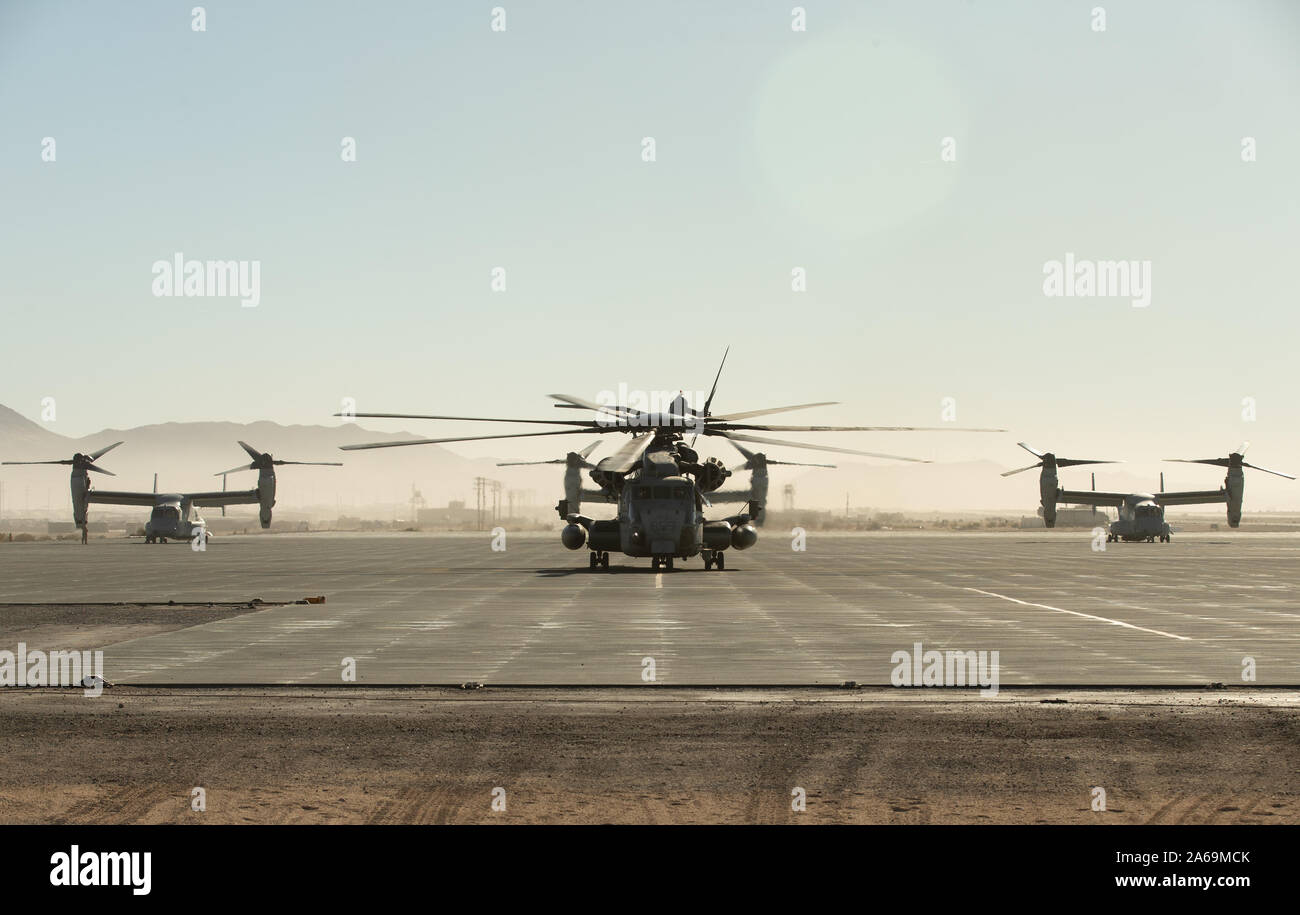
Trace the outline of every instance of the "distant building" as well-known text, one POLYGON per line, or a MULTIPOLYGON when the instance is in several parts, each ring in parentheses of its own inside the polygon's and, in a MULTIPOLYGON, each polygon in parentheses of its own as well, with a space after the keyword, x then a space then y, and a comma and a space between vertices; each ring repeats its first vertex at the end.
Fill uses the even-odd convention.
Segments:
MULTIPOLYGON (((1056 527, 1081 528, 1105 527, 1109 525, 1110 519, 1106 512, 1086 507, 1058 507, 1057 512, 1056 527)), ((1026 516, 1021 518, 1020 525, 1022 529, 1045 528, 1040 506, 1038 515, 1031 517, 1026 516)))
MULTIPOLYGON (((417 513, 417 524, 422 525, 457 528, 476 524, 478 520, 478 511, 474 508, 467 508, 464 501, 455 500, 449 502, 445 508, 420 508, 417 513)), ((491 514, 490 508, 484 515, 490 520, 491 514)))

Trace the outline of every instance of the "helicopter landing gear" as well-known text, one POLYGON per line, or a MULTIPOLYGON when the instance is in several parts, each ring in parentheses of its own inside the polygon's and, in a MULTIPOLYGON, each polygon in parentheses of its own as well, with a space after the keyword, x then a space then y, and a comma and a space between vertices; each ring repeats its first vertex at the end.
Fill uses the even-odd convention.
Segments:
POLYGON ((608 569, 609 565, 609 556, 608 552, 600 551, 602 552, 592 551, 590 554, 590 568, 594 569, 599 568, 608 569))
POLYGON ((670 556, 664 557, 652 557, 652 570, 664 569, 668 571, 672 571, 674 567, 674 557, 670 556))
POLYGON ((721 551, 707 551, 703 554, 706 571, 716 566, 719 571, 725 569, 724 553, 721 551))

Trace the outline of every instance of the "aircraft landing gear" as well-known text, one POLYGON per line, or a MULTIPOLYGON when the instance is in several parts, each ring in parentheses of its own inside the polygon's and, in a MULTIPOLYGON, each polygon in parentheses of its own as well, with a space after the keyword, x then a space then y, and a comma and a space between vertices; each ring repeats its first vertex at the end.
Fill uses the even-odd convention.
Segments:
POLYGON ((609 566, 609 556, 608 552, 600 551, 602 552, 592 551, 590 554, 590 568, 595 569, 599 567, 607 570, 609 566))
POLYGON ((664 569, 668 571, 672 571, 674 567, 674 557, 669 556, 665 557, 652 557, 652 570, 664 569))
POLYGON ((715 567, 720 571, 725 568, 724 552, 720 551, 706 551, 704 555, 705 570, 715 567))

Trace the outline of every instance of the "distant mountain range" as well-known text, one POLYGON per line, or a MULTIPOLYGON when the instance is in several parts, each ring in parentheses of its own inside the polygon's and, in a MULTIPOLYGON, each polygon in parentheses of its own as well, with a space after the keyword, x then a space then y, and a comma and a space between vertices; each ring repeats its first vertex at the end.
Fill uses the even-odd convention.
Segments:
MULTIPOLYGON (((0 404, 0 460, 56 460, 70 457, 77 452, 90 452, 119 440, 125 443, 99 460, 98 464, 117 476, 95 478, 96 487, 150 491, 156 471, 162 491, 192 491, 222 488, 219 473, 249 461, 237 442, 241 440, 280 459, 307 461, 343 461, 344 467, 283 467, 278 470, 278 500, 280 508, 338 504, 345 513, 350 505, 408 504, 413 482, 430 506, 445 505, 449 499, 473 499, 472 479, 480 475, 502 480, 510 488, 520 488, 488 459, 469 460, 436 445, 355 453, 340 452, 339 445, 422 437, 408 432, 378 432, 350 423, 337 426, 215 422, 164 423, 125 429, 108 429, 78 438, 66 437, 0 404)), ((11 466, 0 469, 0 479, 6 483, 6 512, 22 511, 26 502, 34 513, 45 506, 47 489, 60 514, 68 504, 67 467, 11 466)), ((256 482, 253 471, 229 475, 229 488, 248 488, 256 482)), ((549 475, 558 491, 559 470, 549 475)))
MULTIPOLYGON (((515 490, 520 504, 529 490, 534 508, 548 510, 562 494, 560 466, 497 468, 496 460, 519 459, 509 452, 500 458, 465 458, 438 444, 352 453, 338 450, 341 444, 426 437, 434 432, 378 432, 350 423, 334 426, 215 422, 164 423, 125 429, 109 429, 79 438, 66 437, 0 404, 0 460, 54 460, 123 440, 124 444, 99 461, 118 476, 96 478, 98 488, 149 490, 156 471, 160 489, 174 491, 220 489, 219 472, 246 462, 239 440, 286 460, 345 462, 343 467, 283 467, 279 472, 278 500, 280 509, 335 506, 345 515, 363 506, 390 505, 402 507, 400 517, 406 518, 413 484, 431 508, 456 499, 473 506, 475 476, 499 480, 507 490, 515 490)), ((780 509, 784 484, 795 485, 795 507, 843 510, 847 493, 850 509, 968 512, 999 511, 1033 515, 1038 505, 1037 474, 1031 471, 1008 478, 999 476, 1008 467, 989 461, 925 464, 861 463, 831 456, 838 469, 773 468, 768 504, 780 509)), ((0 467, 6 517, 18 513, 43 514, 47 500, 56 518, 69 513, 66 467, 0 467)), ((1255 474, 1247 483, 1246 510, 1293 506, 1300 495, 1293 483, 1255 474)), ((1099 489, 1151 492, 1159 488, 1158 473, 1147 478, 1111 464, 1097 467, 1099 489)), ((1215 468, 1172 465, 1166 470, 1169 488, 1217 489, 1223 474, 1215 468)), ((1088 489, 1090 469, 1085 467, 1062 471, 1062 483, 1073 488, 1088 489)), ((248 488, 254 481, 252 472, 229 475, 230 488, 248 488)), ((557 446, 555 456, 587 443, 578 436, 557 446)), ((713 449, 729 465, 740 463, 740 456, 713 449)), ((774 447, 773 456, 810 459, 810 453, 781 454, 774 447)), ((747 478, 739 472, 728 489, 747 478)), ((613 450, 607 444, 592 459, 613 450)), ((1191 509, 1213 513, 1213 506, 1191 509)))

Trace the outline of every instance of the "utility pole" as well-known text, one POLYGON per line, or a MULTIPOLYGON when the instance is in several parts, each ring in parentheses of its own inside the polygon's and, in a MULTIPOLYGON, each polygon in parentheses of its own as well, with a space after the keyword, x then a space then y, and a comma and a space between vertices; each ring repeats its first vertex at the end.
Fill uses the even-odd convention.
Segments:
POLYGON ((483 529, 483 515, 485 487, 488 482, 486 478, 480 476, 474 478, 474 483, 476 495, 476 527, 479 531, 483 529))
POLYGON ((479 531, 484 529, 484 512, 490 508, 494 524, 499 514, 500 494, 503 486, 500 482, 483 477, 475 477, 474 482, 476 495, 477 523, 479 531))

